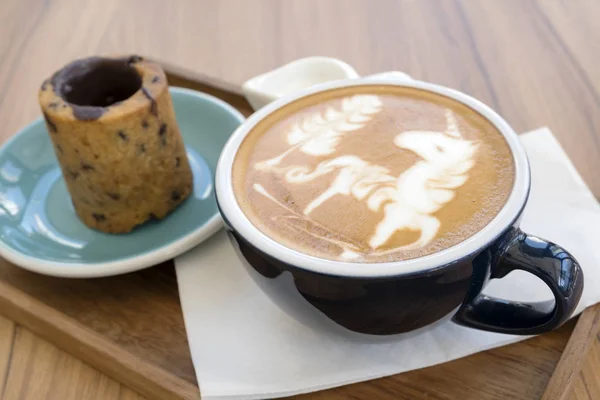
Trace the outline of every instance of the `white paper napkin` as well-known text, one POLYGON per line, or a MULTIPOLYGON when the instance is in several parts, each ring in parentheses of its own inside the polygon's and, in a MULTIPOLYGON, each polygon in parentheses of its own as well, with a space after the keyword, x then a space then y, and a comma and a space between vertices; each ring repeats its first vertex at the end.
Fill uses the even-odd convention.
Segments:
MULTIPOLYGON (((490 333, 462 327, 447 320, 424 332, 378 338, 372 338, 335 328, 325 334, 316 332, 289 317, 261 292, 238 260, 224 232, 219 232, 215 237, 175 260, 181 300, 191 353, 203 399, 263 399, 314 391, 430 366, 521 340, 526 337, 490 333)), ((522 230, 561 244, 576 257, 584 270, 585 288, 578 312, 600 300, 600 247, 597 242, 600 237, 600 206, 576 171, 549 129, 543 128, 521 136, 530 160, 532 172, 532 192, 522 223, 522 230)), ((504 279, 492 281, 484 292, 500 297, 517 300, 543 300, 552 298, 549 289, 533 276, 517 270, 504 279)))

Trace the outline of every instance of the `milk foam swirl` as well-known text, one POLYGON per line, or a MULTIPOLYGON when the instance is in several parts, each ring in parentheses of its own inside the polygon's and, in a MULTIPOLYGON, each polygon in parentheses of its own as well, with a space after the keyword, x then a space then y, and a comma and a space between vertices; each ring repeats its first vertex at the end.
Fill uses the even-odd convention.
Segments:
MULTIPOLYGON (((290 147, 276 157, 254 164, 254 168, 264 173, 281 175, 289 184, 306 184, 324 175, 335 176, 328 187, 309 203, 300 215, 289 209, 261 185, 255 184, 252 188, 262 195, 286 209, 290 214, 285 223, 310 235, 317 236, 293 221, 312 221, 310 214, 337 195, 351 196, 358 201, 363 201, 372 212, 383 212, 383 217, 368 240, 370 255, 381 255, 402 250, 419 249, 431 243, 441 226, 441 221, 433 215, 455 198, 455 190, 465 184, 474 165, 478 144, 462 137, 453 111, 445 109, 446 127, 444 131, 413 130, 399 133, 394 137, 393 144, 401 151, 410 151, 419 157, 418 161, 397 176, 392 175, 389 169, 364 160, 357 155, 345 154, 336 154, 336 147, 345 135, 363 128, 382 108, 382 101, 375 95, 356 95, 342 99, 340 110, 329 107, 324 111, 312 114, 293 126, 286 135, 286 140, 290 147), (311 156, 337 155, 319 163, 313 168, 303 165, 285 165, 285 158, 296 150, 311 156), (396 232, 401 230, 418 231, 418 239, 405 245, 384 249, 385 245, 396 232)), ((319 234, 318 239, 327 240, 343 249, 339 257, 347 260, 367 255, 352 243, 329 238, 319 234)))
POLYGON ((278 156, 255 165, 257 169, 266 168, 277 165, 290 153, 297 150, 313 156, 323 156, 333 153, 338 143, 347 132, 355 131, 361 128, 377 113, 381 110, 382 102, 377 96, 369 95, 356 95, 342 99, 341 109, 337 110, 332 107, 328 107, 323 114, 315 113, 304 119, 301 123, 293 125, 286 138, 290 148, 278 156))

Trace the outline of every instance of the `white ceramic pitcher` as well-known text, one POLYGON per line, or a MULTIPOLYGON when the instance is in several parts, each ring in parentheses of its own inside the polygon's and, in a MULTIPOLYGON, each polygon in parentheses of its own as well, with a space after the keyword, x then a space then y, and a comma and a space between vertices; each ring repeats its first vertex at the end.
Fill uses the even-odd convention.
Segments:
MULTIPOLYGON (((311 86, 332 81, 361 78, 355 69, 347 63, 335 58, 314 56, 300 59, 291 62, 278 68, 250 79, 243 84, 242 88, 246 98, 252 107, 256 110, 281 97, 311 86)), ((399 71, 389 71, 363 77, 369 79, 387 79, 410 80, 411 76, 399 71)))

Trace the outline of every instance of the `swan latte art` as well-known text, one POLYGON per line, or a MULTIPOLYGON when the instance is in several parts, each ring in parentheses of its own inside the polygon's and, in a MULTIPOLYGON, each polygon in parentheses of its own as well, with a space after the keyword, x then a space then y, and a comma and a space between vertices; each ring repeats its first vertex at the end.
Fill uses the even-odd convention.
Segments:
POLYGON ((241 144, 233 164, 233 182, 236 199, 247 218, 261 231, 276 242, 302 253, 330 260, 367 263, 405 260, 438 252, 462 242, 484 228, 502 209, 513 187, 514 163, 511 151, 502 134, 485 118, 467 106, 441 95, 413 88, 379 85, 369 85, 334 89, 304 97, 273 112, 256 125, 241 144))

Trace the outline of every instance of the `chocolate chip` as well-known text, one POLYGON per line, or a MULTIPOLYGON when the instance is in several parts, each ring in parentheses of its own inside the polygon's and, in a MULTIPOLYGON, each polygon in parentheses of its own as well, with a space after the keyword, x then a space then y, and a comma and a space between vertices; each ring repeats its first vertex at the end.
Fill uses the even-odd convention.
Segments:
POLYGON ((82 162, 81 167, 84 171, 95 171, 95 169, 92 165, 85 163, 83 163, 82 162))
POLYGON ((74 117, 79 120, 84 121, 92 121, 96 120, 102 116, 106 110, 106 108, 102 107, 79 106, 79 105, 72 104, 72 108, 74 117))
POLYGON ((128 141, 128 137, 125 133, 125 132, 121 130, 119 131, 118 132, 118 136, 124 141, 128 141))
POLYGON ((166 139, 167 125, 168 124, 164 123, 160 125, 158 133, 161 140, 162 145, 165 146, 166 144, 166 139))
POLYGON ((146 151, 146 149, 145 144, 138 144, 138 152, 141 153, 145 153, 146 151))
POLYGON ((148 124, 147 120, 143 120, 142 123, 142 128, 147 129, 149 126, 149 122, 148 124))
POLYGON ((176 190, 175 190, 171 192, 171 198, 173 201, 177 201, 181 199, 181 194, 176 190))
POLYGON ((77 154, 81 154, 80 153, 78 149, 75 149, 75 153, 77 154))
POLYGON ((43 112, 43 116, 45 120, 47 125, 53 133, 58 133, 57 127, 55 124, 49 117, 45 112, 43 112))
POLYGON ((58 108, 59 104, 58 102, 52 102, 48 104, 48 108, 53 109, 54 109, 58 108))
POLYGON ((143 59, 141 56, 135 55, 131 55, 133 56, 130 56, 127 62, 129 63, 127 64, 133 64, 144 60, 143 59))
POLYGON ((117 193, 107 192, 107 194, 111 199, 116 200, 114 201, 120 200, 121 196, 117 193))
POLYGON ((93 155, 96 160, 99 159, 99 155, 97 154, 95 154, 93 155))
POLYGON ((181 161, 180 157, 176 157, 175 160, 175 167, 179 167, 181 162, 181 161))
POLYGON ((159 218, 153 213, 149 213, 148 218, 151 220, 158 220, 159 218))
POLYGON ((79 175, 79 173, 71 170, 69 169, 67 169, 68 178, 69 176, 72 179, 76 179, 79 175))
POLYGON ((156 101, 152 96, 146 87, 142 88, 142 92, 147 99, 150 100, 150 113, 155 116, 158 116, 157 102, 156 101))
POLYGON ((104 214, 98 213, 92 213, 93 218, 98 222, 106 221, 106 216, 104 214))
POLYGON ((151 83, 153 83, 154 84, 159 82, 160 81, 160 77, 158 76, 154 76, 151 81, 151 83))

